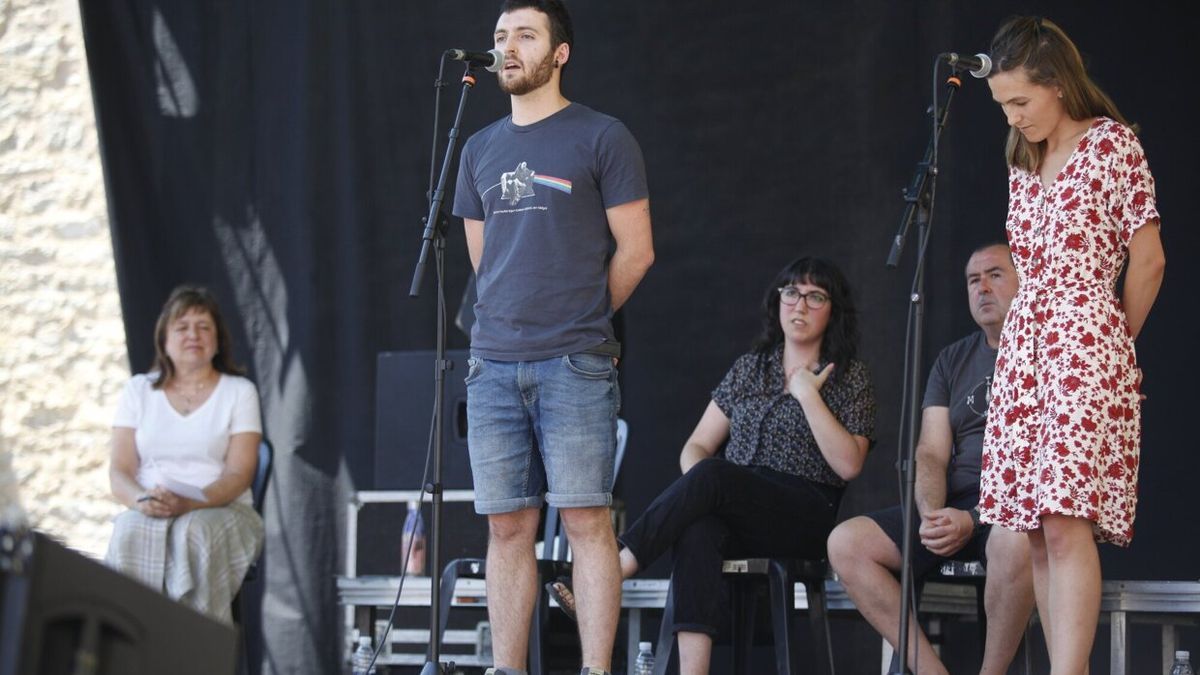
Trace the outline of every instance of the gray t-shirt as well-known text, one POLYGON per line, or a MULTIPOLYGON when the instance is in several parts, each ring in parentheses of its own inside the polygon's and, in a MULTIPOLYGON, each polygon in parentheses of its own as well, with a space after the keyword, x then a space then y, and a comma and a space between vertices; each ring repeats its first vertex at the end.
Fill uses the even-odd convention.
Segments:
POLYGON ((605 209, 648 197, 643 159, 638 144, 621 122, 574 102, 554 115, 527 126, 515 126, 507 116, 473 135, 463 148, 453 209, 454 216, 484 221, 484 247, 477 274, 476 320, 472 330, 471 351, 476 357, 504 361, 538 360, 594 348, 613 337, 607 279, 610 234, 605 209))
POLYGON ((986 425, 991 383, 998 351, 990 347, 983 332, 978 331, 942 349, 929 375, 922 407, 940 406, 949 408, 950 425, 954 436, 954 444, 947 472, 947 503, 953 497, 966 493, 978 494, 983 440, 986 425))

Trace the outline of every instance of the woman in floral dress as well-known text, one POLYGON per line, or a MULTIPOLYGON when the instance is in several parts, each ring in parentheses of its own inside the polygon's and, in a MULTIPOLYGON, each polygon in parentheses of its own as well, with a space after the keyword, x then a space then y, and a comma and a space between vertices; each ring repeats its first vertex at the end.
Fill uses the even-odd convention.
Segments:
POLYGON ((1164 264, 1152 178, 1138 137, 1110 99, 1088 77, 1077 49, 1061 29, 1041 17, 1017 17, 1000 26, 990 50, 996 68, 988 83, 1010 126, 1006 150, 1009 173, 1009 210, 1006 227, 1020 281, 1000 342, 982 466, 980 510, 982 521, 1029 533, 1038 605, 1050 652, 1052 673, 1085 673, 1098 619, 1101 579, 1097 540, 1128 546, 1133 533, 1140 435, 1140 377, 1133 346, 1159 290, 1164 264), (1127 262, 1123 292, 1118 299, 1115 282, 1127 262))

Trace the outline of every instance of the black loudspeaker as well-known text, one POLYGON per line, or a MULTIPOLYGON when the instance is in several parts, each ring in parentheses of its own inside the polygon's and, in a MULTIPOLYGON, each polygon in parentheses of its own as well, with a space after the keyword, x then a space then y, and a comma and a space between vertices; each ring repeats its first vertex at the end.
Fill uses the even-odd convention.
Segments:
MULTIPOLYGON (((375 490, 416 490, 421 488, 429 443, 433 404, 435 355, 433 350, 382 352, 377 357, 376 404, 375 490)), ((448 489, 472 489, 467 443, 466 390, 467 359, 469 355, 466 350, 449 350, 445 356, 454 366, 445 374, 443 421, 443 488, 448 489)))
POLYGON ((39 533, 12 534, 0 533, 0 675, 62 675, 85 673, 100 675, 149 675, 153 674, 206 675, 234 673, 236 665, 236 633, 234 628, 212 620, 95 561, 70 550, 39 533))

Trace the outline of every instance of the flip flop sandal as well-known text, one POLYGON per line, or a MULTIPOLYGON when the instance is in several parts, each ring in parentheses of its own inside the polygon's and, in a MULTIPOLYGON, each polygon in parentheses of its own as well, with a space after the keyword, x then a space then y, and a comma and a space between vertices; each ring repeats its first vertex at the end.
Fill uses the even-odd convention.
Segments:
POLYGON ((561 576, 553 581, 547 582, 544 586, 549 596, 554 599, 562 612, 573 621, 576 621, 575 600, 570 578, 561 576), (570 600, 568 601, 559 587, 560 584, 570 596, 570 600))

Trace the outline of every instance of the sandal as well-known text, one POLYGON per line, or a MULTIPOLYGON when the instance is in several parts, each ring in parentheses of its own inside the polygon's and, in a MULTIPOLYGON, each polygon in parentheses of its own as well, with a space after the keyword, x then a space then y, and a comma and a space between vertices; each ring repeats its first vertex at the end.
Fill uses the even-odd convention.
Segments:
POLYGON ((567 617, 576 622, 575 597, 572 590, 570 577, 561 576, 553 581, 547 582, 544 586, 549 596, 554 599, 558 606, 567 617))

